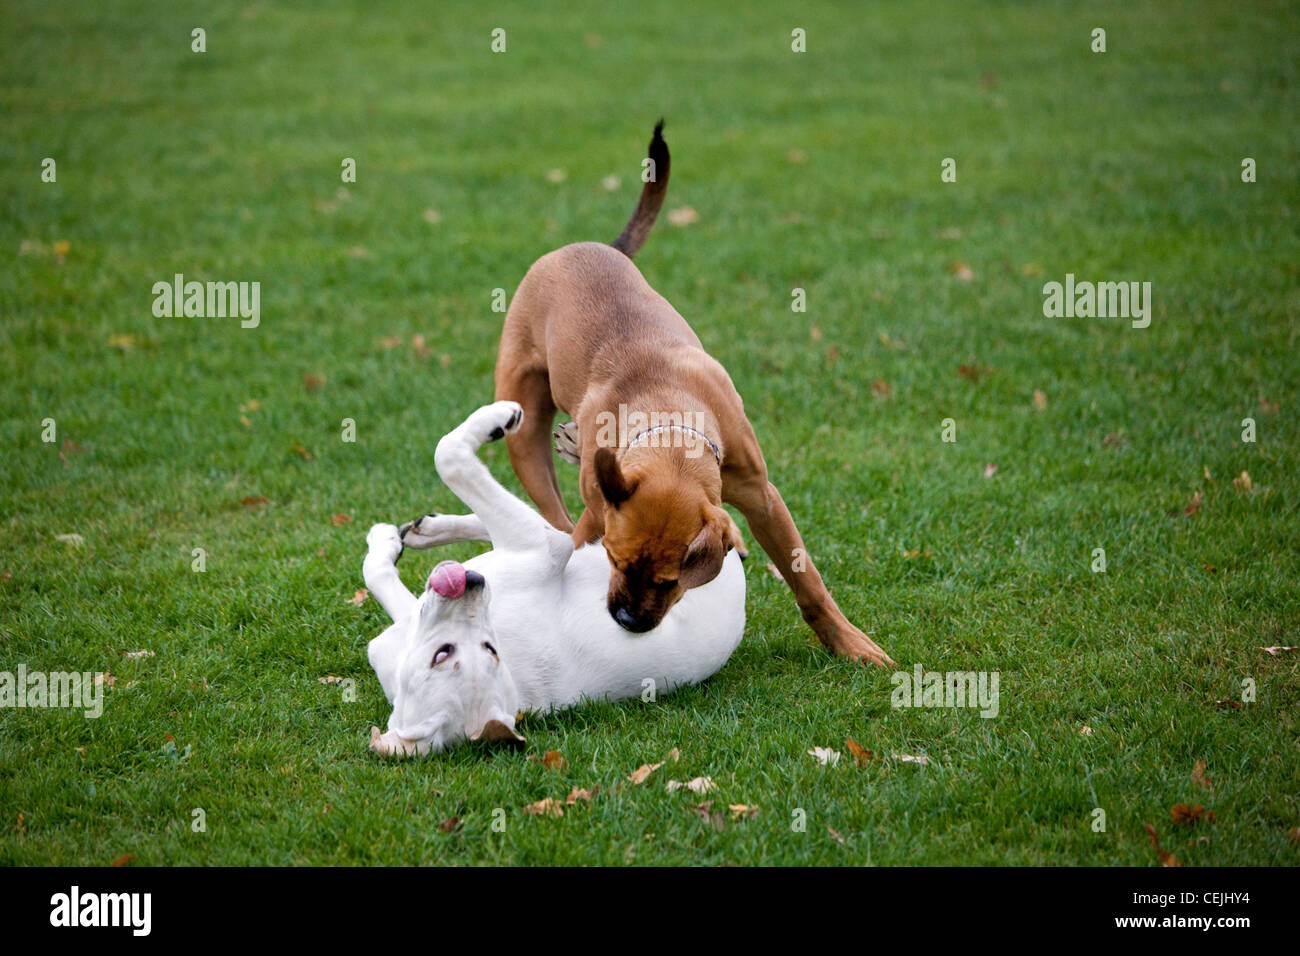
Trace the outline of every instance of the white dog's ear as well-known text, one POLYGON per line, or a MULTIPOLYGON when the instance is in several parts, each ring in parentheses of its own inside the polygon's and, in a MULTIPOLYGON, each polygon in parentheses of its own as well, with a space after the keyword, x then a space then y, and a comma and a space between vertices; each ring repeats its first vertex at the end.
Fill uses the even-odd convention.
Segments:
POLYGON ((501 717, 489 719, 481 729, 469 735, 470 740, 492 743, 503 743, 518 748, 523 746, 527 740, 514 729, 514 721, 502 714, 501 717))

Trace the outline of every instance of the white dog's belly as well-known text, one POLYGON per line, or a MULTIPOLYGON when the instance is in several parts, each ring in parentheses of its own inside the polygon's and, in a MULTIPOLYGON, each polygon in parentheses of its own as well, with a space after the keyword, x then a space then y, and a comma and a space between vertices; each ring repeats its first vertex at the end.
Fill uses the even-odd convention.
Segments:
POLYGON ((597 543, 576 550, 559 578, 527 557, 498 549, 473 558, 464 565, 484 575, 490 592, 489 613, 502 659, 515 679, 525 710, 543 711, 570 706, 586 699, 615 699, 640 696, 653 686, 656 695, 709 677, 724 665, 743 637, 745 590, 743 565, 735 551, 728 555, 717 578, 705 586, 688 591, 655 630, 639 635, 624 630, 611 617, 606 606, 609 566, 603 547, 597 543))

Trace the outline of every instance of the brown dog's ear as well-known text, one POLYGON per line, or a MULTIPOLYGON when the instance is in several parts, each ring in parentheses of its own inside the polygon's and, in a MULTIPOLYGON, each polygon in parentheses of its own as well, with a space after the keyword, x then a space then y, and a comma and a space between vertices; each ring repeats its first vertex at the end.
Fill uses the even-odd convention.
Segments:
POLYGON ((725 556, 733 545, 730 534, 734 527, 729 514, 724 510, 715 506, 709 506, 703 528, 688 546, 682 564, 678 582, 681 587, 689 589, 701 586, 711 581, 720 573, 725 556))
POLYGON ((635 489, 635 482, 629 482, 621 470, 614 451, 606 447, 597 448, 593 462, 598 485, 602 494, 610 505, 617 507, 629 498, 635 489))

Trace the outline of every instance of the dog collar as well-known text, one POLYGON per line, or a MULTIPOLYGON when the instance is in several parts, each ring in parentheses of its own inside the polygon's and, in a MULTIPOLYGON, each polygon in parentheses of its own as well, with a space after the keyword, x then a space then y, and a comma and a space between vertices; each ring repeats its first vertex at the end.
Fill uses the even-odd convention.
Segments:
POLYGON ((692 427, 678 424, 670 423, 670 424, 654 426, 635 435, 628 443, 627 447, 630 449, 637 446, 643 439, 655 434, 674 430, 698 436, 711 450, 718 464, 721 465, 721 455, 719 447, 702 432, 692 427))

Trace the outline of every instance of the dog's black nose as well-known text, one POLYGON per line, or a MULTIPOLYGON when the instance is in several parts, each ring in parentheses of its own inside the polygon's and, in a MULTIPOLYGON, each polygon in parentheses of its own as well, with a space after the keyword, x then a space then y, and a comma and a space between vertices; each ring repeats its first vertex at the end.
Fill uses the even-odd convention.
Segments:
POLYGON ((653 624, 638 617, 627 609, 620 606, 612 611, 612 615, 616 622, 626 630, 636 633, 643 633, 652 629, 653 624))
POLYGON ((482 574, 473 570, 467 570, 465 573, 465 587, 466 591, 481 590, 485 584, 485 580, 482 574))

